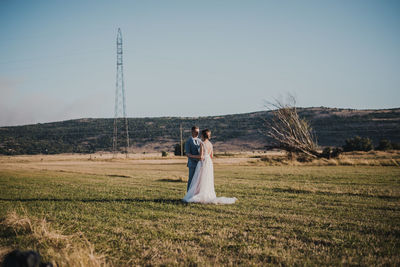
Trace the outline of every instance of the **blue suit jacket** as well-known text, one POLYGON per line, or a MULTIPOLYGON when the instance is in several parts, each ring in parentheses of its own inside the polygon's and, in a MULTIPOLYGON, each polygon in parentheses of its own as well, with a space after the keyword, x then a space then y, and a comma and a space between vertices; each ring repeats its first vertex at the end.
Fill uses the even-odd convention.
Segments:
MULTIPOLYGON (((199 138, 195 138, 191 137, 186 141, 185 146, 185 150, 186 154, 199 155, 200 145, 200 140, 199 138)), ((196 167, 199 160, 198 159, 188 158, 188 161, 187 166, 190 168, 196 167)))

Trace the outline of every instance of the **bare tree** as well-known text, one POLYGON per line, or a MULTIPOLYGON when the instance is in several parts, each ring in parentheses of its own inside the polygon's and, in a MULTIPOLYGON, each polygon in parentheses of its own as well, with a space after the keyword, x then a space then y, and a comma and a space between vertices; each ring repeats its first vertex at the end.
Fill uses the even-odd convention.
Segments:
POLYGON ((285 150, 289 152, 302 153, 311 157, 320 157, 321 155, 317 150, 318 147, 316 138, 309 123, 304 118, 300 118, 295 107, 296 101, 292 95, 288 95, 288 99, 285 103, 276 99, 274 103, 269 102, 267 105, 273 108, 272 113, 272 120, 266 121, 267 125, 267 136, 271 137, 275 142, 275 146, 285 150))

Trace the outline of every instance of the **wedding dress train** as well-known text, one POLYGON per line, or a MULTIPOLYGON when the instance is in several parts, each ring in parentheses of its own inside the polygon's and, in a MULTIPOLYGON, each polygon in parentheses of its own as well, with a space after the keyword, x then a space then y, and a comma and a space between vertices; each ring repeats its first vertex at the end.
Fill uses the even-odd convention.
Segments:
POLYGON ((205 144, 202 141, 201 146, 203 146, 204 155, 204 160, 199 161, 197 165, 188 191, 182 200, 186 202, 206 203, 215 204, 233 204, 238 199, 235 197, 231 198, 227 197, 216 197, 214 186, 214 176, 213 163, 209 153, 208 152, 205 144))

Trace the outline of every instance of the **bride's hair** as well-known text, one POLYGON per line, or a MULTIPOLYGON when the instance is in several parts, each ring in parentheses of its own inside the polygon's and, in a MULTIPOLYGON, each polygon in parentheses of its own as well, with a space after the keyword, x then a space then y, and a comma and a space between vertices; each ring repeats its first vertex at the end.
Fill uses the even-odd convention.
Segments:
POLYGON ((201 134, 204 139, 207 140, 205 139, 210 139, 211 131, 209 129, 205 129, 203 130, 202 130, 201 134))

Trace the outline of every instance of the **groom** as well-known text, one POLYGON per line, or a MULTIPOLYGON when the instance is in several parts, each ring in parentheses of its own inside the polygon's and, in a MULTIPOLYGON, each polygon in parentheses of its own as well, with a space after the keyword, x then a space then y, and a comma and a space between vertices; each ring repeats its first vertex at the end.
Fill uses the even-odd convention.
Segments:
POLYGON ((199 132, 199 127, 193 125, 191 133, 191 137, 186 141, 185 146, 185 151, 188 158, 188 161, 187 166, 189 169, 189 177, 187 187, 187 191, 188 191, 198 162, 198 159, 191 158, 190 156, 193 155, 199 155, 200 139, 198 138, 199 132))

